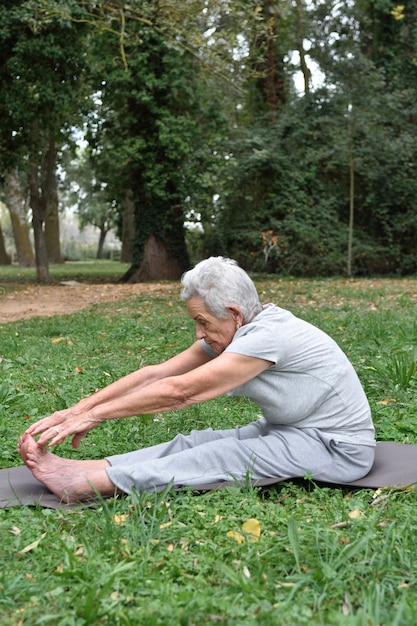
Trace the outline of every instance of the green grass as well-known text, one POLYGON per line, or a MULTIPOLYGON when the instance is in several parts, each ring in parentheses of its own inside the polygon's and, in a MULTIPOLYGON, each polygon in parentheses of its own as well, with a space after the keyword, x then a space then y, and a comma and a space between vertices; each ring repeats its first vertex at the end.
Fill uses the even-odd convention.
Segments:
MULTIPOLYGON (((108 260, 101 260, 94 259, 87 261, 68 261, 62 264, 50 264, 49 269, 52 284, 67 280, 76 280, 80 282, 92 283, 111 282, 116 281, 129 269, 129 264, 122 263, 108 260)), ((0 286, 4 292, 11 286, 27 285, 36 281, 36 268, 21 268, 16 264, 9 265, 0 267, 0 286)))
MULTIPOLYGON (((187 626, 209 624, 234 626, 277 625, 413 625, 417 611, 416 495, 415 489, 389 489, 377 494, 372 490, 348 490, 319 486, 310 481, 288 482, 271 489, 231 488, 200 495, 189 491, 134 495, 102 502, 97 508, 54 511, 28 507, 0 509, 0 612, 2 626, 55 624, 73 626, 89 624, 187 626), (256 543, 241 529, 244 522, 252 517, 259 521, 261 533, 256 543), (240 544, 229 531, 243 535, 240 544)), ((173 284, 173 292, 153 291, 121 303, 101 304, 76 314, 0 325, 0 468, 19 464, 15 441, 27 424, 86 395, 143 364, 161 361, 187 346, 193 338, 193 328, 173 284)), ((263 301, 274 301, 324 329, 336 339, 352 360, 364 385, 372 407, 378 439, 417 443, 416 309, 417 280, 344 281, 340 280, 262 280, 256 281, 263 301)), ((77 451, 64 443, 58 453, 76 458, 96 458, 163 441, 177 433, 207 426, 223 427, 252 420, 257 409, 246 399, 221 398, 182 411, 103 424, 88 435, 77 451)))

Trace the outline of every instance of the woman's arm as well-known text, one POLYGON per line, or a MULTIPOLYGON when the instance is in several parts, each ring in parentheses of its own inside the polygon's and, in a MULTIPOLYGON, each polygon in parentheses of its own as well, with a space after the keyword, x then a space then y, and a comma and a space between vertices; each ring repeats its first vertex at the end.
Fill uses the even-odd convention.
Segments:
POLYGON ((73 447, 78 447, 80 441, 87 433, 104 420, 117 419, 142 414, 150 414, 180 409, 218 396, 252 379, 271 365, 270 361, 227 352, 211 360, 197 341, 191 348, 170 360, 158 366, 149 366, 155 370, 140 375, 141 370, 128 376, 128 380, 122 379, 69 409, 55 413, 31 426, 27 432, 32 435, 40 435, 39 443, 44 444, 49 441, 51 446, 62 442, 68 436, 73 436, 72 443, 73 447))
POLYGON ((125 376, 88 397, 80 401, 76 406, 83 409, 87 410, 104 403, 110 401, 117 399, 121 399, 125 396, 137 392, 150 384, 158 381, 169 376, 175 376, 183 374, 203 364, 212 358, 202 349, 200 341, 197 341, 189 348, 166 361, 159 364, 146 366, 125 376))
POLYGON ((84 435, 91 430, 103 419, 114 419, 136 415, 142 411, 135 411, 132 401, 132 397, 140 398, 143 389, 167 377, 181 375, 209 361, 211 357, 203 350, 198 340, 191 347, 163 363, 156 365, 146 366, 118 380, 67 409, 58 411, 47 417, 40 420, 28 428, 26 433, 33 436, 40 435, 39 443, 43 444, 50 440, 50 445, 62 443, 67 436, 74 435, 72 445, 77 448, 84 435), (101 413, 107 416, 104 418, 99 418, 101 413), (115 415, 111 412, 116 407, 115 415))
POLYGON ((270 366, 271 362, 265 360, 228 352, 223 354, 212 360, 180 375, 169 376, 146 386, 139 393, 133 392, 123 397, 122 401, 118 398, 95 407, 92 411, 97 422, 123 417, 127 414, 131 415, 156 413, 179 409, 215 398, 241 385, 255 377, 270 366))

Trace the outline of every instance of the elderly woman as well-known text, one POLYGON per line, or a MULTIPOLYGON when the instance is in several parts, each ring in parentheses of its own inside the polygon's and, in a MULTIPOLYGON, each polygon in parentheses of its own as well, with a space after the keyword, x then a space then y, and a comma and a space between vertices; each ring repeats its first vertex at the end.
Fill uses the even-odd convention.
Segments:
POLYGON ((273 304, 262 306, 252 279, 232 260, 216 256, 199 263, 182 277, 182 297, 195 324, 197 341, 186 350, 161 364, 146 366, 122 378, 70 408, 55 413, 30 426, 19 442, 19 454, 35 476, 59 497, 71 501, 88 498, 96 492, 109 496, 118 491, 128 493, 132 490, 159 490, 171 483, 175 486, 190 486, 234 479, 276 477, 311 474, 314 479, 331 482, 356 480, 367 474, 373 464, 375 443, 373 426, 368 403, 356 373, 345 355, 334 341, 322 331, 273 304), (170 442, 100 460, 70 460, 55 455, 48 449, 72 435, 72 446, 77 448, 82 438, 102 421, 180 409, 222 395, 248 396, 261 408, 263 416, 250 424, 229 429, 193 431, 187 436, 179 434, 170 442))

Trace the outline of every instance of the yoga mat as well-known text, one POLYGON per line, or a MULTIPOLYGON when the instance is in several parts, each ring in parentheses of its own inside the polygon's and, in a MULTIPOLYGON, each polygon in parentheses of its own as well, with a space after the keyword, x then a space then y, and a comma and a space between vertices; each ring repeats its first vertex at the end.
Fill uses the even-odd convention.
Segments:
MULTIPOLYGON (((406 486, 417 483, 417 445, 411 445, 392 442, 378 442, 376 448, 375 461, 372 469, 365 477, 349 483, 343 482, 325 483, 343 487, 372 488, 395 487, 406 486)), ((51 493, 43 484, 36 480, 26 466, 17 466, 0 470, 0 507, 4 508, 22 505, 37 505, 48 508, 72 508, 82 506, 91 506, 99 502, 93 499, 83 503, 67 504, 51 493)), ((265 487, 296 478, 302 478, 302 476, 287 476, 252 480, 252 485, 256 487, 265 487)), ((204 484, 192 487, 197 491, 206 491, 240 484, 236 481, 204 484)))

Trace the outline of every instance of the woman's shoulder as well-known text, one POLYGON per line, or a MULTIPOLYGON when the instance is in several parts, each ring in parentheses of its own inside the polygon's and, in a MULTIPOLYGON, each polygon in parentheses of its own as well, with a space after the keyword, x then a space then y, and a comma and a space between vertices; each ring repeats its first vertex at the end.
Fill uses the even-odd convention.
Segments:
POLYGON ((301 321, 292 313, 288 310, 278 306, 272 303, 267 303, 269 304, 264 305, 262 311, 253 318, 252 323, 256 325, 273 325, 279 323, 288 323, 292 322, 301 321))

